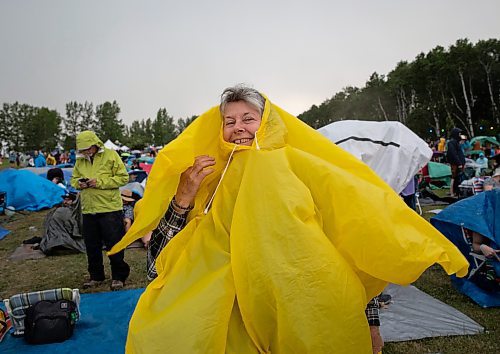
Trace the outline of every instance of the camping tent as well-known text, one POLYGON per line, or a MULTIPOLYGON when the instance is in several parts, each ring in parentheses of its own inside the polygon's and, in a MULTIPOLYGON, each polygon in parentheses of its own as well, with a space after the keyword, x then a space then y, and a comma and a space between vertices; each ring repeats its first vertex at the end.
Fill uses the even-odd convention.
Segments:
POLYGON ((128 151, 131 149, 125 145, 121 146, 119 149, 122 151, 128 151))
POLYGON ((119 150, 120 148, 110 140, 108 139, 104 144, 105 147, 109 149, 115 150, 119 150))
POLYGON ((17 210, 26 210, 35 211, 45 208, 49 208, 62 202, 62 196, 67 192, 62 188, 44 178, 26 170, 7 169, 0 172, 0 190, 6 191, 6 205, 14 207, 17 210))
POLYGON ((394 121, 386 121, 382 122, 347 120, 332 123, 317 130, 322 134, 340 147, 354 155, 367 164, 394 189, 397 193, 401 192, 416 174, 432 157, 432 151, 425 142, 404 125, 394 121))
MULTIPOLYGON (((473 258, 470 254, 471 250, 471 246, 467 243, 463 236, 461 228, 463 227, 476 232, 484 236, 497 244, 500 244, 500 220, 497 215, 500 215, 500 189, 484 192, 459 201, 449 206, 430 220, 432 225, 435 227, 454 243, 467 258, 470 264, 474 264, 473 258)), ((489 294, 473 284, 471 280, 464 278, 457 278, 452 275, 452 283, 459 291, 472 298, 475 302, 484 307, 500 306, 500 293, 489 294)))
POLYGON ((427 183, 431 185, 431 188, 449 187, 451 179, 451 168, 449 165, 432 161, 427 164, 426 168, 422 169, 424 179, 427 183))
POLYGON ((488 143, 489 143, 495 146, 499 146, 500 144, 500 142, 497 141, 495 137, 491 136, 478 136, 471 139, 470 142, 471 145, 474 145, 476 141, 479 141, 481 145, 482 146, 483 146, 488 143))

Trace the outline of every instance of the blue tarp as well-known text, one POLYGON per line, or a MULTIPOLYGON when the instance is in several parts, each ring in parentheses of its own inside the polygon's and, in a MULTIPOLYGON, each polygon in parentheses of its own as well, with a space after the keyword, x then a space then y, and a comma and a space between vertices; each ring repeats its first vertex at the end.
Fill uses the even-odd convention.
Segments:
POLYGON ((31 345, 26 343, 23 338, 15 338, 8 334, 0 344, 0 353, 34 353, 38 354, 67 353, 105 353, 109 354, 124 353, 129 321, 135 308, 137 302, 144 289, 133 289, 121 291, 87 294, 81 294, 80 310, 81 314, 80 321, 76 324, 73 336, 65 342, 41 345, 31 345))
POLYGON ((24 170, 7 169, 0 172, 0 191, 6 191, 6 206, 12 206, 17 210, 25 210, 36 211, 45 208, 50 208, 62 202, 62 196, 66 193, 65 190, 44 178, 37 175, 30 171, 24 170))
POLYGON ((2 239, 10 233, 10 231, 0 226, 0 240, 2 239))
MULTIPOLYGON (((449 206, 430 220, 432 225, 435 227, 456 245, 468 260, 470 264, 473 264, 473 260, 469 253, 471 252, 471 247, 464 239, 462 235, 461 226, 481 234, 493 241, 496 245, 500 245, 500 189, 494 190, 480 193, 471 197, 461 200, 449 206)), ((453 285, 460 291, 471 298, 482 307, 495 307, 500 306, 500 293, 489 293, 479 288, 472 282, 467 279, 452 277, 453 285)), ((494 266, 498 269, 498 262, 494 262, 494 266)))

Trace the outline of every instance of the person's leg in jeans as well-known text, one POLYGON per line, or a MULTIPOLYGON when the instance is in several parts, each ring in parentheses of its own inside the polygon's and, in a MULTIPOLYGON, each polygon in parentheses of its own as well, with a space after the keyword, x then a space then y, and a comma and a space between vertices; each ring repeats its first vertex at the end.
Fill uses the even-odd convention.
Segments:
POLYGON ((88 269, 91 280, 99 281, 103 281, 105 277, 102 254, 102 242, 99 224, 100 214, 83 214, 83 234, 88 262, 88 269))
MULTIPOLYGON (((119 242, 125 233, 122 211, 117 211, 100 214, 104 216, 100 220, 101 233, 105 246, 108 251, 118 242, 119 242)), ((123 282, 126 280, 130 272, 130 267, 124 260, 124 251, 120 251, 119 253, 109 256, 113 281, 114 280, 119 280, 123 282)))

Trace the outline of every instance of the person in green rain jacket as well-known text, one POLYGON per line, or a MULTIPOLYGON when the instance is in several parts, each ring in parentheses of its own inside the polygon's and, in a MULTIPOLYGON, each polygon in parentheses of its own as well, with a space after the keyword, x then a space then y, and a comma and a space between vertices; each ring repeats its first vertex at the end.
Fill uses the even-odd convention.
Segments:
MULTIPOLYGON (((88 288, 98 286, 105 280, 102 252, 102 244, 108 251, 122 238, 125 233, 122 212, 122 201, 119 187, 125 185, 128 181, 128 174, 125 167, 118 154, 113 150, 105 148, 103 143, 93 131, 83 131, 76 137, 76 145, 78 153, 71 180, 71 185, 75 188, 81 190, 81 197, 83 220, 83 233, 86 249, 90 279, 84 283, 83 287, 88 288)), ((110 261, 112 278, 111 289, 116 290, 122 289, 130 271, 129 265, 124 261, 124 250, 109 257, 110 261)))

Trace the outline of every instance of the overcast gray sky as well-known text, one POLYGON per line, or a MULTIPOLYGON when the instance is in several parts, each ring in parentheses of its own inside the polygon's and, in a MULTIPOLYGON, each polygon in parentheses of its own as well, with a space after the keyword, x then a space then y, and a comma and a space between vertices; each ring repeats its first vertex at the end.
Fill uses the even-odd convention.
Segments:
POLYGON ((246 83, 267 94, 273 102, 296 115, 332 96, 346 86, 363 86, 373 71, 386 75, 401 60, 413 60, 416 55, 440 45, 447 47, 460 38, 468 37, 471 41, 500 37, 500 1, 496 0, 385 0, 371 1, 303 0, 255 0, 251 1, 221 0, 200 1, 187 0, 165 1, 93 0, 77 1, 55 0, 0 0, 0 103, 17 101, 37 106, 48 106, 65 115, 65 103, 71 101, 101 103, 107 100, 117 100, 122 110, 120 117, 126 123, 154 116, 161 106, 177 119, 199 114, 217 103, 222 90, 237 83, 246 83))

